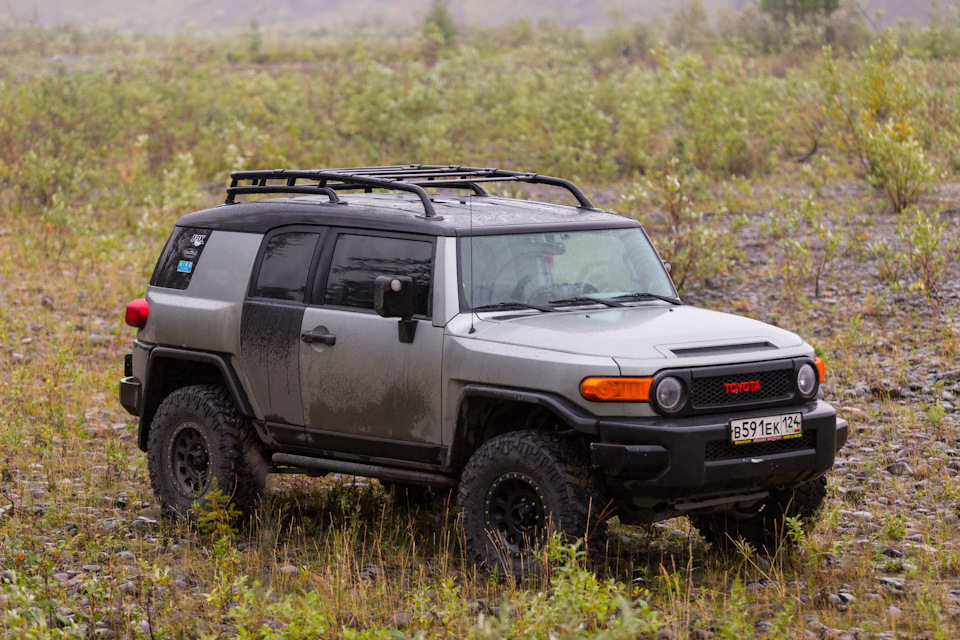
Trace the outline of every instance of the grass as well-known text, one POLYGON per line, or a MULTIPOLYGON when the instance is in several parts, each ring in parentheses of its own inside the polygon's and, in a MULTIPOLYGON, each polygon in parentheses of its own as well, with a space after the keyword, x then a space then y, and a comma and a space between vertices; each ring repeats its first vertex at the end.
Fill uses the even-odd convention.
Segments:
POLYGON ((555 27, 529 29, 517 40, 515 25, 467 38, 453 50, 425 50, 417 39, 376 42, 265 39, 254 60, 242 42, 179 36, 141 40, 98 34, 69 38, 55 30, 6 27, 0 78, 0 627, 12 637, 449 637, 542 637, 804 638, 807 631, 825 637, 956 638, 960 605, 957 414, 946 409, 958 376, 956 225, 955 98, 960 82, 954 58, 934 58, 908 30, 869 48, 841 51, 828 60, 815 52, 746 53, 711 33, 702 48, 630 58, 607 45, 555 27), (822 520, 813 533, 798 535, 798 551, 761 556, 749 549, 723 556, 707 548, 683 518, 643 528, 614 525, 605 568, 591 574, 574 549, 553 546, 549 573, 521 584, 479 572, 466 559, 456 530, 455 509, 442 500, 411 510, 373 483, 346 478, 274 478, 263 509, 235 528, 213 509, 202 532, 157 518, 133 422, 116 401, 116 385, 133 332, 121 323, 125 303, 142 295, 162 243, 178 215, 219 202, 230 169, 341 166, 408 161, 492 164, 576 178, 600 206, 641 217, 661 250, 677 247, 674 261, 718 243, 731 252, 724 261, 681 264, 686 300, 774 322, 808 337, 828 362, 827 393, 851 424, 851 441, 839 462, 822 520), (886 135, 875 119, 881 111, 892 119, 887 151, 933 167, 940 179, 921 190, 904 214, 864 167, 854 134, 886 135), (909 104, 860 82, 864 68, 883 81, 914 79, 909 104), (823 97, 878 107, 870 116, 837 107, 823 97), (798 213, 776 242, 761 227, 798 213), (897 460, 912 468, 907 476, 884 471, 897 460))

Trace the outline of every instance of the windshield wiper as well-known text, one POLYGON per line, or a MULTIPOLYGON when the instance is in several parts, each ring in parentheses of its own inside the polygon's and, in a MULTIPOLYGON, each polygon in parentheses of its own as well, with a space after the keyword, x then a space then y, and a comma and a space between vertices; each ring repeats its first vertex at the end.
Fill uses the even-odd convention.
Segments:
POLYGON ((617 296, 612 299, 627 301, 638 300, 646 298, 652 298, 664 301, 676 305, 683 305, 682 301, 678 298, 671 297, 649 292, 640 292, 617 296))
POLYGON ((546 312, 553 312, 557 311, 554 307, 511 301, 507 301, 491 304, 483 305, 472 309, 473 312, 489 311, 516 309, 531 309, 546 312))
POLYGON ((549 300, 550 303, 555 305, 578 304, 599 304, 610 307, 624 307, 622 303, 589 296, 578 296, 574 297, 556 300, 549 300))

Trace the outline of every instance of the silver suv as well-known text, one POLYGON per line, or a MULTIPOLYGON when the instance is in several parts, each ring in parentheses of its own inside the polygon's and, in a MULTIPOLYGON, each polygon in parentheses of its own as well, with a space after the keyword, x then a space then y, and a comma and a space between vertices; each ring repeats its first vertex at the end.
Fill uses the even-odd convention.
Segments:
POLYGON ((742 538, 759 547, 779 544, 788 515, 811 521, 825 496, 825 476, 847 436, 847 425, 821 397, 822 362, 799 336, 756 321, 684 305, 643 229, 635 220, 600 210, 570 181, 536 174, 455 166, 414 165, 313 171, 247 171, 233 173, 225 205, 181 217, 160 256, 144 299, 129 303, 125 320, 139 330, 120 385, 120 402, 139 419, 139 447, 147 453, 152 486, 165 512, 187 518, 215 485, 243 510, 255 506, 267 473, 350 474, 379 478, 390 483, 456 489, 466 549, 480 564, 524 576, 550 530, 581 540, 594 557, 603 552, 607 519, 615 514, 622 523, 648 523, 687 514, 707 539, 719 545, 742 538), (483 185, 514 182, 565 188, 576 207, 489 195, 483 185), (238 203, 241 194, 286 195, 238 203))

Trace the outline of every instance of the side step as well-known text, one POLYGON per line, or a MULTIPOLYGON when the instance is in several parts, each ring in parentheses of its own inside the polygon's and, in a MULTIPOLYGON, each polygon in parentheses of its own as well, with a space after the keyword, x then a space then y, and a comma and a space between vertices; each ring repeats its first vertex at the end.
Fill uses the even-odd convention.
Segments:
POLYGON ((456 488, 459 484, 455 479, 441 474, 422 471, 408 470, 369 464, 358 463, 282 453, 274 453, 271 458, 274 464, 304 469, 384 479, 443 488, 456 488))

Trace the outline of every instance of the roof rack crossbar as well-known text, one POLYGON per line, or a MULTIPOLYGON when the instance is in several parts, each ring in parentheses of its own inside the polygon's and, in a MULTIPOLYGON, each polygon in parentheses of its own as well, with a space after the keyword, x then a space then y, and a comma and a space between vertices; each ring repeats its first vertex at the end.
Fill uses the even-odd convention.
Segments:
POLYGON ((568 180, 539 174, 455 165, 431 165, 413 164, 314 170, 291 170, 239 171, 231 173, 231 183, 227 190, 226 204, 234 204, 236 195, 251 193, 319 193, 328 195, 336 203, 334 191, 359 190, 370 192, 375 189, 406 191, 417 195, 423 205, 425 218, 442 219, 436 212, 425 188, 447 188, 470 189, 477 195, 490 195, 478 184, 488 182, 500 182, 513 181, 562 187, 572 195, 582 209, 598 210, 575 184, 568 180), (316 185, 297 185, 298 180, 317 181, 316 185), (267 184, 271 181, 285 181, 283 185, 267 184), (240 185, 240 181, 251 181, 249 186, 240 185))
POLYGON ((269 186, 261 185, 249 185, 247 186, 236 186, 228 188, 228 204, 234 203, 230 196, 249 194, 258 194, 287 193, 307 195, 327 195, 331 203, 336 204, 342 203, 339 197, 333 189, 329 187, 314 185, 273 185, 269 186))

